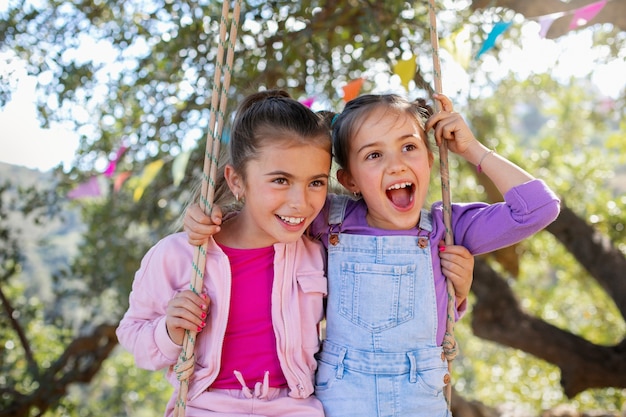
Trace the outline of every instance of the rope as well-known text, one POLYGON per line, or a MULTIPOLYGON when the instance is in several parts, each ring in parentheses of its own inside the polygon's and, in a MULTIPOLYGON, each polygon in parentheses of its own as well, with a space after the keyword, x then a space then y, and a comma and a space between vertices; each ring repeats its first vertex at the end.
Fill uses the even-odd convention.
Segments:
MULTIPOLYGON (((224 124, 224 115, 227 104, 227 96, 231 78, 234 55, 234 49, 239 23, 241 0, 235 1, 228 42, 226 38, 227 22, 229 11, 229 0, 224 0, 220 25, 220 36, 217 53, 210 111, 209 131, 207 136, 201 188, 200 205, 206 214, 210 214, 214 196, 221 137, 224 124), (226 65, 224 65, 224 48, 227 49, 226 65), (222 72, 224 72, 222 85, 222 72)), ((195 362, 194 348, 197 332, 187 330, 184 336, 182 350, 174 369, 180 384, 175 404, 174 417, 184 417, 185 413, 189 382, 193 374, 195 362)), ((207 243, 195 248, 194 253, 190 289, 197 294, 202 289, 206 262, 207 243)))
MULTIPOLYGON (((449 179, 448 150, 446 142, 443 139, 439 145, 440 167, 440 173, 442 190, 443 212, 443 217, 445 229, 445 236, 444 240, 446 245, 453 245, 454 241, 451 224, 451 204, 449 179)), ((447 309, 446 330, 442 346, 444 354, 448 362, 448 373, 451 374, 451 363, 458 353, 456 342, 454 335, 455 301, 455 290, 451 282, 448 278, 446 281, 448 294, 447 309)), ((439 50, 436 21, 435 3, 434 0, 429 0, 430 35, 432 50, 435 93, 442 93, 441 71, 439 56, 439 50)), ((450 375, 450 379, 446 385, 446 392, 445 392, 448 409, 451 409, 451 392, 452 384, 450 375)), ((441 110, 439 102, 434 100, 437 110, 441 110)))

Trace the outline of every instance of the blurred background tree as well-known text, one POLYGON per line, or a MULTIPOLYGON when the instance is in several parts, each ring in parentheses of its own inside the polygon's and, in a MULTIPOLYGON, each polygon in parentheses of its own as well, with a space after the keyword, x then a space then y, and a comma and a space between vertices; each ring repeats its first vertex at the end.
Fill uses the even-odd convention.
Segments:
MULTIPOLYGON (((58 121, 69 123, 82 140, 71 168, 56 167, 53 181, 35 180, 36 186, 18 187, 8 174, 0 190, 0 301, 0 416, 90 416, 161 415, 172 390, 160 374, 135 369, 131 356, 116 347, 114 329, 125 309, 134 273, 146 249, 174 229, 202 165, 222 4, 211 1, 9 1, 0 11, 0 52, 7 62, 0 86, 0 105, 9 102, 17 81, 11 64, 24 65, 37 82, 39 116, 43 127, 58 121), (34 227, 53 224, 77 247, 70 262, 52 271, 46 287, 41 273, 28 272, 23 254, 24 237, 36 234, 34 227), (103 193, 97 198, 68 200, 67 192, 97 176, 103 193), (171 166, 190 154, 182 180, 171 166), (112 177, 101 174, 124 146, 112 177), (64 233, 67 225, 79 226, 79 235, 64 233), (151 168, 156 176, 146 180, 151 168)), ((513 1, 438 1, 439 32, 444 67, 461 69, 443 73, 444 89, 483 142, 548 182, 563 199, 563 212, 553 225, 530 240, 477 260, 469 314, 456 326, 462 354, 453 364, 455 387, 454 414, 459 417, 508 415, 511 407, 529 417, 564 403, 581 413, 599 408, 612 416, 624 411, 626 391, 626 314, 625 161, 624 85, 615 85, 615 98, 603 97, 588 77, 563 80, 551 72, 522 76, 513 69, 504 75, 497 62, 508 50, 521 47, 530 18, 563 11, 546 36, 565 36, 570 11, 591 1, 513 1), (503 40, 480 60, 472 59, 495 23, 512 22, 503 40)), ((262 88, 282 87, 299 100, 312 100, 314 109, 342 110, 342 86, 363 78, 362 93, 404 89, 394 67, 403 60, 415 60, 417 65, 407 93, 411 98, 429 96, 432 68, 427 2, 293 1, 244 1, 229 100, 232 109, 244 95, 262 88)), ((613 0, 581 28, 593 26, 593 48, 602 62, 624 59, 626 2, 613 0)), ((499 200, 491 184, 472 168, 451 157, 453 201, 499 200)), ((56 243, 43 234, 36 249, 53 258, 56 243)), ((440 198, 434 178, 430 201, 440 198)))

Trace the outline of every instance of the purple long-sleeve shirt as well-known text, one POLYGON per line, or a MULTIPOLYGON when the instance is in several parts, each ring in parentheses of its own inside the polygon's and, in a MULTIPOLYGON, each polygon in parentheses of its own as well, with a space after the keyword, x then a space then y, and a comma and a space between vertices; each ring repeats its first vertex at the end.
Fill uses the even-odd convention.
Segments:
MULTIPOLYGON (((474 255, 490 252, 517 243, 541 230, 554 221, 560 210, 560 201, 542 180, 536 179, 510 189, 504 196, 504 202, 489 204, 481 202, 452 204, 452 228, 455 244, 464 246, 474 255)), ((438 321, 437 342, 441 344, 445 331, 447 296, 445 277, 442 273, 438 251, 438 245, 445 237, 442 202, 432 204, 433 229, 430 239, 438 313, 438 321)), ((375 228, 368 225, 366 219, 367 207, 362 199, 349 202, 346 208, 345 215, 341 228, 342 233, 380 236, 407 235, 416 235, 417 227, 407 230, 388 230, 375 228)), ((328 222, 329 206, 329 198, 325 205, 310 227, 310 235, 320 239, 327 249, 329 228, 328 222)), ((458 311, 463 313, 465 305, 458 311)), ((328 280, 336 279, 329 275, 328 280)))

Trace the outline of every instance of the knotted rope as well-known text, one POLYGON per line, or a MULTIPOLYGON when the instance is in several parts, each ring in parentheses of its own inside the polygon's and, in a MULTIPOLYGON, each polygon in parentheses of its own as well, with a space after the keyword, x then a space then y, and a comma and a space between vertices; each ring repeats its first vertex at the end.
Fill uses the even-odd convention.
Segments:
MULTIPOLYGON (((220 36, 217 53, 210 111, 209 131, 207 136, 201 188, 200 205, 206 214, 210 214, 212 209, 220 148, 220 144, 223 127, 234 57, 234 50, 240 16, 241 0, 235 1, 228 40, 226 36, 229 12, 229 0, 224 0, 220 25, 220 36), (224 65, 224 48, 227 49, 226 65, 224 65)), ((184 336, 182 350, 174 370, 180 383, 174 413, 174 417, 185 417, 189 381, 193 374, 195 362, 194 349, 197 332, 187 330, 184 336)), ((207 243, 195 248, 194 254, 190 289, 198 295, 202 289, 206 262, 207 243)))
MULTIPOLYGON (((451 224, 451 203, 449 177, 448 152, 446 141, 442 140, 438 145, 439 151, 440 173, 442 193, 443 209, 443 217, 445 229, 445 236, 444 240, 446 245, 454 245, 454 239, 451 224)), ((451 370, 451 363, 458 354, 456 341, 454 336, 455 314, 455 290, 451 280, 446 280, 448 296, 447 309, 446 330, 442 346, 444 354, 448 362, 448 373, 450 374, 451 370)), ((432 50, 435 93, 442 93, 441 71, 439 56, 439 50, 436 20, 435 4, 434 0, 429 0, 430 35, 432 50)), ((449 410, 451 406, 451 391, 452 385, 451 376, 446 385, 446 399, 449 410)), ((437 111, 441 110, 439 102, 434 99, 437 111)))

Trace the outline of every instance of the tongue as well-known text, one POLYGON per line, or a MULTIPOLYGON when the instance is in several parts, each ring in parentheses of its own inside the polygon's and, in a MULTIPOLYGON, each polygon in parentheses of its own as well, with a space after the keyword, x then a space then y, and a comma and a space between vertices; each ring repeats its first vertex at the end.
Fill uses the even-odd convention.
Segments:
POLYGON ((403 208, 408 207, 411 202, 411 198, 410 187, 405 188, 397 189, 387 191, 387 196, 393 203, 395 206, 403 208))

